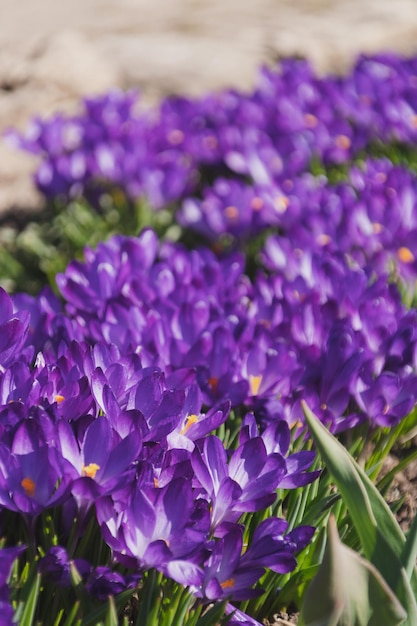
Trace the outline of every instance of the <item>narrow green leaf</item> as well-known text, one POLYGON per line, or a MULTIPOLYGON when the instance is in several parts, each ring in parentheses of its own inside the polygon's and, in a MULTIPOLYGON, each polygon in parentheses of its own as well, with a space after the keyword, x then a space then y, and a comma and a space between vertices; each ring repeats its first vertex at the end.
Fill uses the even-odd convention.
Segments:
POLYGON ((405 537, 394 516, 381 495, 365 473, 333 435, 324 427, 303 401, 303 410, 312 435, 321 456, 336 484, 348 509, 366 557, 377 569, 394 592, 407 612, 407 620, 404 626, 415 626, 417 622, 417 590, 415 569, 413 569, 410 583, 402 565, 406 543, 405 537))
POLYGON ((206 612, 201 616, 197 622, 197 626, 216 626, 224 615, 227 602, 223 601, 224 602, 217 602, 206 612))
POLYGON ((405 543, 405 536, 386 502, 366 474, 350 455, 345 448, 321 423, 303 401, 303 408, 306 420, 321 456, 333 478, 347 506, 361 541, 366 557, 378 567, 383 575, 385 574, 378 566, 379 556, 377 548, 381 537, 389 539, 390 548, 400 560, 405 543))
MULTIPOLYGON (((108 609, 107 605, 105 605, 97 608, 90 612, 81 622, 82 626, 96 626, 102 620, 106 618, 106 614, 108 609)), ((124 591, 117 595, 114 600, 117 608, 120 609, 126 605, 133 594, 135 590, 128 590, 124 591)))
POLYGON ((417 555, 417 514, 413 520, 412 524, 407 535, 406 543, 405 543, 401 560, 407 576, 410 581, 415 567, 417 555))
POLYGON ((32 582, 29 593, 24 602, 23 610, 21 616, 19 620, 19 626, 32 626, 35 614, 39 594, 41 575, 37 573, 32 582))
POLYGON ((108 600, 108 609, 106 615, 105 622, 105 626, 118 626, 118 617, 115 604, 114 599, 111 595, 108 600))
POLYGON ((182 595, 181 600, 178 604, 175 614, 172 618, 170 626, 183 626, 185 617, 190 608, 195 601, 195 597, 194 597, 188 592, 184 592, 182 595))
POLYGON ((63 626, 73 626, 78 623, 81 623, 81 620, 76 621, 76 618, 78 610, 80 605, 79 601, 76 601, 73 606, 64 623, 63 626))

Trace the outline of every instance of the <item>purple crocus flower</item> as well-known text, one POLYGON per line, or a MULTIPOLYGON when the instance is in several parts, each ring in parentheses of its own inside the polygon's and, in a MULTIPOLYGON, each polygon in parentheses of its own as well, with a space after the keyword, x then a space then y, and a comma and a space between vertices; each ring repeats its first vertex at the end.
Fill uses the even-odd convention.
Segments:
MULTIPOLYGON (((274 453, 268 454, 263 439, 259 436, 246 441, 232 453, 228 462, 226 452, 221 441, 217 437, 210 435, 201 442, 201 449, 196 448, 191 455, 191 461, 196 478, 203 489, 206 498, 210 501, 211 511, 211 526, 215 534, 222 535, 224 522, 236 522, 243 512, 260 510, 272 504, 276 498, 275 489, 281 484, 298 486, 296 480, 292 481, 286 474, 286 461, 280 453, 274 453)), ((305 464, 309 465, 312 461, 311 456, 305 464)))
POLYGON ((310 542, 315 531, 314 527, 308 526, 299 526, 288 533, 288 524, 284 519, 271 517, 265 520, 258 525, 255 530, 249 546, 242 556, 240 562, 243 567, 264 567, 281 574, 290 572, 296 567, 296 560, 294 554, 305 548, 310 542))
POLYGON ((47 552, 39 561, 38 568, 42 575, 49 581, 63 588, 72 586, 71 575, 71 563, 75 566, 78 572, 85 581, 91 569, 91 565, 84 559, 76 559, 72 561, 69 558, 65 547, 59 546, 52 546, 47 552))
POLYGON ((86 588, 90 595, 101 601, 106 601, 110 596, 114 596, 127 589, 136 587, 140 579, 140 575, 138 574, 124 575, 105 566, 100 566, 91 570, 86 583, 86 588))
POLYGON ((262 626, 262 624, 239 609, 238 609, 228 602, 225 608, 225 614, 230 616, 228 622, 229 626, 262 626))
POLYGON ((21 351, 25 343, 29 327, 29 313, 26 311, 14 311, 13 302, 4 289, 0 287, 0 371, 4 371, 13 361, 18 359, 21 351))
POLYGON ((59 446, 63 457, 67 460, 70 465, 68 472, 72 478, 72 493, 80 503, 86 504, 100 495, 105 495, 117 489, 133 476, 134 470, 132 463, 139 457, 142 441, 140 432, 130 432, 124 439, 120 439, 110 425, 105 416, 99 416, 86 428, 83 439, 79 442, 70 424, 62 419, 57 425, 59 446))
POLYGON ((190 587, 191 592, 197 596, 210 601, 226 598, 241 600, 253 598, 262 594, 262 590, 256 590, 252 588, 264 572, 262 568, 248 568, 240 567, 240 560, 243 542, 243 530, 241 526, 236 525, 214 544, 211 554, 204 565, 204 569, 176 559, 167 565, 167 572, 174 580, 190 587))
POLYGON ((413 374, 409 375, 405 377, 401 377, 391 372, 383 372, 368 388, 360 392, 358 400, 363 409, 369 417, 373 424, 384 427, 390 427, 397 424, 410 413, 416 402, 417 377, 413 374))
POLYGON ((228 598, 238 601, 256 597, 263 594, 263 589, 253 587, 267 568, 279 573, 287 573, 293 570, 296 565, 294 554, 308 545, 314 532, 314 528, 305 526, 297 528, 286 535, 288 525, 286 521, 278 518, 270 518, 261 523, 255 530, 252 540, 247 549, 243 551, 243 527, 235 524, 219 539, 215 541, 212 551, 203 567, 180 560, 173 560, 167 566, 168 574, 183 585, 189 585, 192 592, 198 597, 202 597, 210 601, 228 598))
MULTIPOLYGON (((4 445, 0 443, 0 500, 2 505, 10 510, 22 512, 28 519, 33 521, 44 510, 50 507, 59 505, 68 499, 71 479, 67 471, 67 467, 64 459, 55 448, 45 445, 37 446, 27 453, 18 454, 9 451, 4 445)), ((15 445, 20 442, 15 439, 15 445)))
POLYGON ((201 413, 202 403, 202 394, 196 383, 187 388, 187 393, 181 416, 181 420, 177 427, 167 435, 167 443, 169 447, 175 449, 184 448, 190 451, 194 450, 194 441, 203 437, 218 428, 228 417, 230 409, 230 402, 217 403, 213 406, 205 413, 201 413))
POLYGON ((97 516, 104 538, 122 562, 135 560, 141 569, 155 568, 165 572, 166 564, 175 559, 186 559, 192 562, 200 560, 205 550, 205 539, 209 528, 207 515, 201 517, 199 507, 195 504, 190 482, 183 478, 176 478, 161 488, 139 488, 134 491, 127 503, 114 501, 109 498, 100 498, 96 504, 97 516))

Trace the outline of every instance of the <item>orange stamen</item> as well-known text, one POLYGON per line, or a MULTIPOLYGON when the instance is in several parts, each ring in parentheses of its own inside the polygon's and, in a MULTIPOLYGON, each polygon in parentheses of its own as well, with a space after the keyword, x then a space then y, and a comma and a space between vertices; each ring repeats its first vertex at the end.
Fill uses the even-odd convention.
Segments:
POLYGON ((328 235, 323 233, 317 236, 317 241, 318 245, 323 246, 325 246, 331 242, 331 237, 328 235))
POLYGON ((343 135, 338 135, 335 140, 336 146, 340 149, 346 150, 350 148, 351 144, 351 140, 347 136, 342 134, 343 135))
POLYGON ((313 128, 317 126, 318 122, 318 120, 316 116, 312 114, 308 113, 307 112, 304 116, 304 122, 307 128, 313 128))
POLYGON ((227 218, 231 220, 234 220, 238 218, 239 212, 237 208, 237 207, 230 205, 232 206, 229 206, 224 209, 224 213, 227 218))
POLYGON ((262 208, 264 203, 261 197, 254 197, 252 200, 251 204, 251 208, 255 211, 260 211, 262 208))
POLYGON ((29 477, 25 477, 21 482, 21 486, 22 486, 27 496, 33 498, 35 493, 35 490, 36 486, 34 481, 30 478, 29 477))
POLYGON ((231 588, 233 587, 235 583, 235 579, 231 578, 224 581, 219 585, 223 588, 221 589, 226 589, 231 588))
POLYGON ((210 378, 209 379, 209 383, 213 392, 216 392, 217 387, 219 380, 218 378, 214 377, 210 378))
POLYGON ((405 247, 400 247, 397 252, 398 257, 401 262, 406 263, 412 263, 415 259, 414 255, 409 248, 405 247))

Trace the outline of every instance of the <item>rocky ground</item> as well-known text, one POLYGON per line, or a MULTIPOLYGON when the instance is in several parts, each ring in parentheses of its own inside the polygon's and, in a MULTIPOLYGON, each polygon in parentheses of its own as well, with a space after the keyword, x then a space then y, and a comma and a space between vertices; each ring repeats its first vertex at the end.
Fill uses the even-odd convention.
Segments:
MULTIPOLYGON (((112 87, 139 87, 149 102, 169 92, 195 94, 227 86, 249 88, 253 85, 259 65, 279 55, 300 54, 309 57, 319 71, 345 70, 358 53, 391 50, 406 53, 417 52, 417 6, 415 0, 252 0, 94 0, 21 0, 0 0, 0 132, 13 125, 23 129, 33 114, 45 115, 57 110, 73 110, 82 96, 102 92, 112 87)), ((14 208, 34 209, 41 203, 31 183, 30 174, 35 165, 34 160, 9 148, 0 142, 0 212, 14 208)))

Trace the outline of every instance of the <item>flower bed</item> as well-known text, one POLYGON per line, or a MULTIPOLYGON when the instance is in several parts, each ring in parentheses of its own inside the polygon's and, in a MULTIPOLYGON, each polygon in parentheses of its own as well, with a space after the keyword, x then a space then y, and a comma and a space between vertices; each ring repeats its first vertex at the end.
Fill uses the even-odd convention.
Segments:
MULTIPOLYGON (((359 593, 376 588, 367 608, 372 619, 413 625, 416 611, 413 539, 407 543, 371 483, 387 490, 396 471, 380 480, 383 463, 398 439, 412 439, 417 417, 417 314, 415 309, 417 196, 414 143, 417 131, 417 59, 382 55, 360 58, 348 76, 318 78, 305 60, 287 60, 261 71, 257 87, 249 94, 227 91, 198 99, 168 98, 156 110, 140 110, 134 93, 114 93, 87 101, 78 116, 35 120, 25 136, 9 132, 9 140, 39 156, 36 182, 48 202, 45 223, 39 218, 30 257, 23 237, 3 254, 21 264, 17 276, 28 276, 33 255, 46 256, 51 284, 36 294, 0 292, 0 499, 3 611, 10 623, 43 624, 258 624, 282 609, 303 607, 302 623, 347 623, 308 608, 317 603, 326 612, 327 604, 305 590, 316 574, 311 590, 332 570, 323 548, 326 540, 367 583, 348 595, 344 606, 362 606, 357 625, 365 614, 359 593), (374 554, 376 542, 386 542, 378 523, 398 537, 386 563, 374 554), (398 589, 390 571, 407 580, 398 589), (332 514, 346 545, 339 544, 332 514), (354 506, 363 497, 362 515, 354 506), (370 563, 357 559, 361 551, 370 563)), ((400 467, 415 459, 413 448, 400 467)))

